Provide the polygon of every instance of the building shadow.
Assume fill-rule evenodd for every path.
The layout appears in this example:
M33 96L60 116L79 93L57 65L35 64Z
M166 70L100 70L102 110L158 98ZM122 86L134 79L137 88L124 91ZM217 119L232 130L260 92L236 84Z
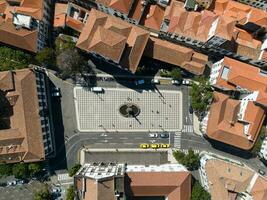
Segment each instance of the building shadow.
M62 116L61 101L59 97L55 98L51 97L51 107L53 111L52 115L53 120L53 124L54 130L53 135L55 143L55 157L49 159L49 166L52 173L53 173L57 170L62 170L67 169L65 142L64 133L64 128ZM49 87L51 88L55 87L51 80L48 80Z
M231 154L235 156L237 156L245 159L249 159L253 158L253 156L249 151L243 150L227 144L207 138L208 142L209 141L213 148L217 149L217 150Z

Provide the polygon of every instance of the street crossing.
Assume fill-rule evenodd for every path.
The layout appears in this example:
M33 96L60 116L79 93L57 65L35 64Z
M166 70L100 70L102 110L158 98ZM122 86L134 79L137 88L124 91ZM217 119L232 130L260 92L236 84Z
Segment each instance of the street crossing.
M180 132L175 132L174 137L174 148L180 149L181 147L181 134L183 134L179 131Z
M186 154L188 154L188 149L183 149L182 151ZM194 150L193 149L194 153L199 153L201 151L199 150Z
M69 176L68 173L63 173L65 174L58 174L58 180L59 182L62 181L72 180L72 177Z
M183 127L182 132L191 133L193 133L193 125L183 125Z

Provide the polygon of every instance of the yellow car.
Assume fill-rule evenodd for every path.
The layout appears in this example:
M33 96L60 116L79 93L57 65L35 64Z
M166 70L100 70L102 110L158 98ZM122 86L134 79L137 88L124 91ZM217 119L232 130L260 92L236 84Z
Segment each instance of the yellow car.
M149 144L140 144L140 148L146 149L149 148Z
M160 148L160 144L151 144L150 147L154 149Z
M170 144L161 144L161 148L169 148L170 146Z

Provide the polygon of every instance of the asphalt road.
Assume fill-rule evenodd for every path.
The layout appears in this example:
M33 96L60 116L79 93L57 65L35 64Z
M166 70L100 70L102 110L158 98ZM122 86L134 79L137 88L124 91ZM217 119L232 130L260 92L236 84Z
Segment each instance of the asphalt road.
M77 130L75 112L73 97L73 85L66 81L59 79L52 75L49 76L53 84L61 89L62 96L61 101L55 101L54 109L60 110L61 111L57 117L55 117L55 128L57 148L57 157L51 161L52 168L57 169L59 168L70 167L77 162L78 154L79 150L85 146L89 146L91 148L139 148L140 143L170 143L173 147L174 143L174 134L171 134L170 139L152 139L148 137L148 133L130 133L132 132L124 133L79 133ZM243 155L233 155L230 153L216 149L205 139L195 134L187 128L182 131L180 141L181 141L181 145L180 149L188 149L190 148L201 151L206 151L211 152L235 159L245 163L257 171L259 168L267 170L267 169L258 158L250 158L246 159L241 156ZM193 126L192 117L189 111L190 102L188 93L189 93L188 87L184 86L162 85L156 85L156 88L160 89L177 90L181 90L183 94L183 124L190 128ZM119 83L112 81L99 81L97 86L108 87L125 87L134 88L135 86L127 81Z

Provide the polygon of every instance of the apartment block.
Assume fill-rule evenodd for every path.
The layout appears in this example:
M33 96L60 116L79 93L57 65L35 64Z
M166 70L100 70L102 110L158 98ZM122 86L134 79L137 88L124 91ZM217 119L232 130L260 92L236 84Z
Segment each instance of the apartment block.
M211 195L211 199L214 200L239 199L240 200L262 200L266 199L267 195L267 180L256 172L251 169L245 165L237 161L222 157L210 154L203 154L200 161L201 165L199 170L201 178L201 182L203 186Z
M49 37L49 32L51 16L51 8L52 0L26 0L14 1L0 0L0 43L28 51L34 53L39 51L47 44Z
M267 101L267 93L266 95L267 87L267 72L263 70L241 62L225 57L224 59L213 64L210 76L210 83L216 90L214 93L213 102L211 105L209 112L201 125L205 127L203 131L209 138L246 150L250 150L255 143L266 115Z
M187 171L185 167L179 164L148 165L131 165L111 163L93 163L91 164L85 164L80 170L74 178L74 185L77 199L82 200L101 199L120 200L144 198L155 197L165 198L171 200L189 200L191 195L191 177L190 172Z
M4 163L27 162L32 162L44 160L47 157L51 156L54 150L51 132L51 125L48 116L48 105L45 82L43 73L32 68L30 69L26 69L11 71L0 72L1 109L1 113L0 122L1 126L0 131L0 162Z

